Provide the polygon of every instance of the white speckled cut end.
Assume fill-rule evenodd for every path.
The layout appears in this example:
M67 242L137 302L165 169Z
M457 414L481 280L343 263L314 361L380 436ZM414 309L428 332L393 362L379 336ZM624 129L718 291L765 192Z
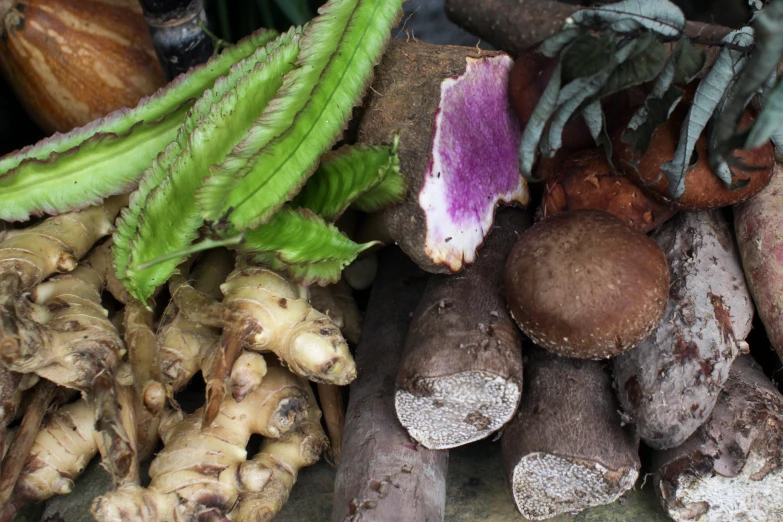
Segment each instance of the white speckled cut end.
M424 379L425 387L432 392L425 396L414 395L404 390L398 390L395 395L395 405L398 418L414 439L429 449L447 449L463 445L486 437L499 429L509 421L517 409L521 394L519 386L514 382L491 373L480 371L467 371L445 377Z

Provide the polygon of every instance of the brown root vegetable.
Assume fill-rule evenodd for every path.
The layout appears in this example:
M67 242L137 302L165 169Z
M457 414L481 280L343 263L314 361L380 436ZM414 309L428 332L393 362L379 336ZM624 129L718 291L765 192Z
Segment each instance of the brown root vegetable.
M10 371L0 364L0 459L5 453L6 449L6 428L9 423L14 420L24 392L36 384L38 380L37 374L22 374Z
M526 351L524 391L518 412L505 429L501 440L504 465L509 485L519 511L528 519L541 520L565 513L580 511L590 507L614 502L635 484L641 466L638 455L638 439L630 427L623 427L612 389L611 379L601 362L571 359L554 355L538 348Z
M307 418L310 391L307 384L281 367L271 367L262 384L239 404L230 397L225 400L215 421L202 429L203 411L199 410L173 425L161 424L162 436L165 448L158 453L149 470L151 481L148 488L132 487L120 489L95 499L92 508L93 516L100 522L123 520L131 522L164 522L172 520L193 520L196 515L213 511L217 517L223 517L233 509L240 495L261 485L259 473L247 461L246 447L252 434L260 434L266 437L279 438L292 430Z
M413 522L435 522L444 520L446 471L449 453L416 447L397 420L394 409L394 380L404 348L405 336L413 313L426 285L426 275L397 249L390 247L380 253L379 277L372 290L357 354L357 363L360 369L358 379L351 385L341 460L335 481L332 522L368 520L401 520Z
M636 424L639 435L651 447L659 449L675 447L687 439L708 417L728 376L732 362L742 350L743 341L750 331L754 311L752 299L746 286L738 253L729 224L720 211L683 213L664 225L653 234L653 238L665 251L671 271L671 285L666 309L657 329L634 349L623 354L614 360L614 371L618 393L624 410Z
M771 183L752 199L734 208L735 230L747 282L770 342L782 359L783 357L783 237L780 232L783 228L783 167L776 163Z
M747 171L733 166L733 183L748 181L746 186L732 190L711 171L708 161L709 153L706 132L701 135L695 144L695 152L698 156L698 161L687 173L685 179L685 191L679 199L671 199L669 192L669 182L661 168L662 164L672 159L677 148L682 124L687 114L687 107L682 102L666 122L655 131L648 150L644 156L634 153L629 145L622 141L620 131L615 132L612 140L613 162L617 168L650 194L674 208L685 210L707 210L736 204L752 197L767 185L771 177L774 161L774 149L770 141L755 149L734 151L733 156L749 167ZM747 109L739 124L743 129L753 122L752 111Z
M522 234L508 257L505 274L506 299L512 315L521 328L536 344L565 356L593 359L611 357L630 349L647 336L658 324L667 302L669 281L669 271L663 251L647 236L630 228L611 214L590 210L578 210L561 213L540 222Z
M743 355L735 361L728 380L708 421L679 447L654 454L652 463L657 471L654 482L664 508L671 518L679 522L721 522L733 520L754 521L780 520L783 515L783 456L781 445L783 438L783 398L749 355Z
M443 273L456 272L475 261L476 252L492 225L496 206L503 204L526 205L529 199L527 184L518 174L518 148L521 138L521 131L508 99L508 75L513 64L511 58L505 54L466 47L440 46L422 43L393 41L376 71L376 77L365 104L359 135L359 141L376 144L389 143L399 134L399 155L402 172L406 174L409 190L404 202L383 212L387 231L402 250L427 271Z
M632 228L644 233L651 231L676 214L676 211L648 196L645 192L624 176L614 173L602 149L589 149L572 154L547 180L541 204L541 217L545 218L567 210L591 209L604 211L616 216Z
M342 441L344 436L345 426L345 407L340 387L331 384L317 383L318 396L321 406L328 435L329 435L331 459L335 466L339 465L342 451Z
M521 336L507 309L503 294L503 272L499 270L518 237L532 223L529 214L513 209L506 209L498 213L493 229L480 251L478 260L461 274L452 276L435 275L430 278L423 297L416 310L407 337L405 350L397 376L395 402L397 417L413 438L429 449L445 449L460 446L486 437L506 424L516 411L522 390L522 361Z
M33 119L47 132L63 132L88 123L120 107L134 107L141 97L151 94L166 82L154 52L148 30L136 0L16 0L12 2L0 2L0 69Z

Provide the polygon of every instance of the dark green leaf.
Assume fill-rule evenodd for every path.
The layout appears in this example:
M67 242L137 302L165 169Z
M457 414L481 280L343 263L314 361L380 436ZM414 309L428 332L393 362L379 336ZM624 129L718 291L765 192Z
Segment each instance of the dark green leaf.
M602 107L600 101L596 100L585 107L582 111L582 115L590 131L592 137L597 142L599 139L604 122L604 116Z
M614 31L622 33L634 32L640 29L647 29L666 37L672 38L679 37L685 28L685 17L681 10L674 4L666 0L625 0L617 3L589 8L575 12L571 17L574 24L589 27L610 24Z
M682 98L683 90L675 86L671 86L660 98L651 96L646 99L645 106L639 109L632 119L622 136L622 141L630 145L632 149L642 155L646 154L655 131L667 121L672 111Z
M628 57L618 66L607 80L600 94L605 96L654 79L661 73L667 61L667 53L662 43L658 41L653 32L645 32L631 43L632 48Z
M764 107L750 130L745 144L745 148L754 148L764 143L767 139L771 139L776 148L779 152L783 153L783 85L779 82L776 83L773 75L765 83L760 96Z
M562 70L562 80L564 85L576 79L594 76L611 65L615 51L617 40L611 32L607 31L598 37L587 34L583 34L576 38L564 51L561 58Z
M676 65L674 72L673 82L677 84L687 84L697 76L704 66L706 62L706 54L694 46L687 37L683 37L678 42L673 53L674 62Z
M532 176L532 170L539 141L547 122L556 109L561 82L561 69L559 65L555 70L550 81L541 96L524 130L520 145L519 154L520 174L529 181L536 181Z
M542 42L537 51L548 57L553 58L559 55L562 50L581 34L581 30L574 28L567 28L551 36Z

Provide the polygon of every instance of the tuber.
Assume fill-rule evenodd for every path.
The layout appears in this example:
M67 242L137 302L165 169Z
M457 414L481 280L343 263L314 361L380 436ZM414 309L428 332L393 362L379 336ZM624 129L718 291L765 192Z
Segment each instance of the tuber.
M654 484L666 513L675 521L706 522L780 520L783 515L783 500L780 493L783 482L781 477L782 463L780 442L783 437L783 398L749 355L742 355L734 362L727 381L708 420L684 444L672 449L654 453L652 462L656 472Z
M444 520L448 452L430 450L413 444L394 413L394 377L398 369L404 347L406 333L413 313L426 285L426 275L395 247L390 247L381 252L378 279L372 289L357 353L357 361L360 371L357 380L351 385L341 459L336 476L331 521L338 522L369 520L399 520L409 522L435 522Z
M499 270L520 233L531 225L529 214L513 209L506 209L498 213L493 229L482 248L476 262L459 275L433 275L413 316L396 380L395 403L397 417L413 438L429 449L444 449L463 445L485 437L501 428L515 414L522 390L522 361L521 336L507 309L503 295L503 272Z
M647 233L675 215L676 211L648 196L645 192L624 176L616 174L606 160L604 151L600 149L589 149L572 154L547 177L540 209L541 218L545 218L566 210L593 209L607 212L619 218L632 228Z
M771 344L783 359L783 238L780 233L783 228L783 168L780 163L776 163L771 183L753 199L734 207L734 225L745 276L749 288Z
M262 385L240 403L227 396L221 407L221 414L211 423L202 429L203 412L200 410L166 428L162 435L165 446L152 462L149 472L152 479L148 488L134 487L107 493L93 502L92 512L98 522L121 520L144 522L162 522L172 520L187 520L211 511L217 517L225 517L245 491L252 491L263 485L264 472L247 461L246 447L252 433L276 439L289 432L307 417L309 396L308 385L281 367L270 367Z
M403 203L384 211L385 223L392 238L409 256L427 271L445 273L456 272L476 260L476 252L492 225L495 207L500 204L527 204L529 195L526 182L519 176L517 158L521 132L508 98L508 75L513 64L511 58L505 54L466 47L440 46L415 42L393 41L378 68L375 81L365 103L358 141L377 144L388 143L399 133L399 154L401 170L407 176L409 191Z
M607 213L591 210L577 210L561 213L541 221L523 233L508 256L505 279L506 297L511 314L523 331L540 346L565 356L594 359L611 357L630 349L652 332L662 315L668 298L669 274L664 253L651 239L627 226L617 218Z
M601 362L572 359L558 356L537 348L526 351L524 378L525 382L519 410L505 429L501 440L504 465L508 482L518 509L527 519L538 520L613 502L634 486L641 467L638 453L638 439L629 426L622 426L609 375Z
M683 442L709 417L735 358L743 349L745 338L750 331L754 311L752 299L745 284L738 251L731 233L730 225L720 211L683 213L663 225L651 236L665 252L671 275L669 298L663 317L655 331L635 348L614 359L614 372L618 394L624 410L636 424L639 435L650 446L658 449L675 447Z

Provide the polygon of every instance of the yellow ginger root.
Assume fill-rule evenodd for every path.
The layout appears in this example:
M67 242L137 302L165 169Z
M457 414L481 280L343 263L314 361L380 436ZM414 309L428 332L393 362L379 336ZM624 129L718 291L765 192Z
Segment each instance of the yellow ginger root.
M0 305L4 299L18 297L21 293L29 290L52 274L60 272L68 272L75 269L80 258L86 254L97 240L113 232L113 222L122 207L127 206L128 196L117 196L108 199L100 206L90 207L81 211L68 213L50 218L30 228L7 232L5 240L0 243L0 278L8 281L7 293L0 295Z
M92 506L92 513L98 522L123 520L129 522L185 521L212 511L218 517L230 512L242 494L249 488L258 488L262 478L257 470L246 464L247 456L246 447L252 433L279 439L307 418L311 391L306 382L279 366L272 366L257 389L240 403L230 398L225 399L214 422L201 429L203 412L199 410L165 430L162 436L165 447L160 451L150 467L151 482L148 488L124 488L107 494L95 500Z
M223 307L219 301L222 297L220 286L233 268L233 255L225 249L215 249L205 253L189 275L186 271L187 265L179 269L181 273L172 277L169 284L172 300L165 311L158 330L158 337L160 365L169 394L181 390L199 370L208 376L210 360L208 356L216 351L222 324ZM188 282L188 275L192 282Z
M357 344L361 330L361 313L352 295L352 288L342 279L336 283L324 287L314 286L309 287L310 293L310 302L313 307L330 317L340 329L344 337L350 342Z
M285 503L296 481L299 470L316 463L329 444L320 423L321 413L310 390L310 400L307 420L299 424L279 440L265 439L258 454L249 462L242 465L246 468L253 468L259 484L254 488L249 488L240 497L231 517L232 522L268 522L278 513Z
M116 368L122 358L124 347L116 329L108 318L108 314L101 304L101 292L104 281L100 274L87 263L82 263L72 272L54 277L36 287L31 294L33 301L51 314L45 324L0 311L0 360L12 371L23 373L33 372L62 386L89 391L95 378L100 372Z
M133 372L134 386L142 405L150 414L155 415L162 411L166 403L166 394L160 369L157 339L153 330L154 312L138 300L133 299L126 304L124 316L124 336L125 344L128 350L128 358Z
M211 377L207 382L207 405L204 422L209 423L214 417L225 393L225 378L244 348L255 351L273 353L296 374L314 381L342 385L350 383L356 376L356 367L345 340L330 318L309 305L309 292L305 287L291 283L288 279L269 269L239 264L221 287L224 297L223 303L226 309L223 314L224 324L220 351Z

